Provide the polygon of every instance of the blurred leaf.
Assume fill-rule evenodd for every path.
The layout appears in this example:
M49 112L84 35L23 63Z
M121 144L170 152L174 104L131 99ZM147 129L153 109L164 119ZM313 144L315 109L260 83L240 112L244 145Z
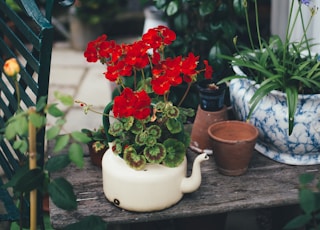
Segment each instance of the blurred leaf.
M39 168L34 168L36 169L29 170L22 176L19 178L15 186L14 187L15 190L22 192L28 192L41 186L44 178L44 174L42 170Z
M67 94L64 94L58 91L55 91L54 94L55 98L56 98L60 101L61 101L62 104L66 106L72 106L74 104L74 100L72 96Z
M48 159L48 160L45 167L49 172L50 173L57 171L58 171L64 168L71 162L69 156L66 154L62 154L60 155L54 156Z
M14 141L13 147L14 149L18 149L20 152L25 153L27 152L28 148L28 142L24 139L16 139L18 140Z
M84 164L83 154L83 150L82 146L76 143L72 143L69 148L69 152L68 152L70 160L74 163L80 168L82 168Z
M205 16L212 13L213 11L214 13L215 7L215 1L203 1L201 4L200 2L199 13L201 16Z
M296 217L296 218L293 219L285 225L283 229L286 230L292 229L296 229L304 226L312 219L312 216L307 214L303 215L301 215Z
M89 143L91 140L91 138L87 136L88 135L84 133L79 131L73 131L71 134L72 137L77 141L83 143Z
M51 140L55 138L59 135L60 131L61 128L57 126L54 126L47 130L46 134L47 136L47 140Z
M57 106L57 104L52 104L48 106L48 113L54 117L60 117L64 115L64 111L63 113Z
M44 109L47 105L47 97L45 96L41 96L38 101L36 105L36 112L40 112L44 110Z
M304 173L306 174L301 174L299 177L299 182L304 185L309 183L313 181L315 176L314 175L309 173Z
M300 204L301 207L305 213L310 214L314 211L316 210L316 205L315 207L316 202L315 197L312 191L311 190L302 188L299 192L299 196Z
M46 122L46 120L45 116L42 115L38 113L31 113L29 116L29 118L31 122L36 128L40 128L44 126Z
M3 185L4 188L15 187L18 182L22 176L26 174L27 173L29 169L27 164L24 165L16 170L15 174L12 177L7 183Z
M178 9L178 3L175 1L171 1L168 6L166 10L167 15L170 16L175 15L173 14L177 13Z
M62 150L62 149L66 147L70 139L70 136L66 134L67 135L61 135L57 137L56 142L54 147L53 152L58 152Z
M65 179L63 178L57 178L53 180L52 180L48 186L48 191L51 198L51 199L56 206L62 209L69 210L73 210L77 208L76 196L75 196L72 185Z

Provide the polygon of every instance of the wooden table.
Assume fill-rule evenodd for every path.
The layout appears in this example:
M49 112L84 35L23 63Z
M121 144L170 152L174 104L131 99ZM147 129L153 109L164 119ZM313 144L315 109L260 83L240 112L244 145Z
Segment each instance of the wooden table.
M74 211L69 212L59 209L50 201L50 215L52 224L55 230L75 222L88 215L97 215L102 217L105 221L115 224L121 224L153 221L221 213L251 209L284 206L298 203L298 176L303 173L317 173L320 169L320 165L312 166L291 166L278 163L271 160L255 152L247 173L241 176L235 177L224 176L218 173L212 156L209 160L202 163L202 182L200 188L196 191L190 194L185 194L182 200L174 206L165 210L151 213L136 213L122 210L107 201L103 193L101 169L91 164L89 156L85 160L85 166L82 170L78 169L74 166L70 166L62 172L52 174L52 177L62 176L69 180L73 185L78 199L78 209ZM192 161L197 154L189 150L188 154L189 164L189 176Z

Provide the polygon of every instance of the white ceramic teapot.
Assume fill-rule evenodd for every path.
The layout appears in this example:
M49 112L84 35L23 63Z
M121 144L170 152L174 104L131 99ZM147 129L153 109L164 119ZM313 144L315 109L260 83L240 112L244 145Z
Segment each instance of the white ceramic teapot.
M200 163L205 160L210 158L205 154L199 154L193 162L192 175L186 178L187 164L186 156L182 163L177 167L171 168L157 164L148 164L144 170L136 170L129 167L123 159L112 152L112 143L110 147L104 155L102 162L102 167L103 189L108 200L121 208L132 211L145 212L160 210L167 208L177 203L182 198L184 193L189 193L198 189L201 183L201 176Z

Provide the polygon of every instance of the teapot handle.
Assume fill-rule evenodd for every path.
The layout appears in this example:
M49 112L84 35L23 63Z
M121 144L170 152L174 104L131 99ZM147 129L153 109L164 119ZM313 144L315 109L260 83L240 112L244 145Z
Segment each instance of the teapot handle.
M114 136L110 135L108 131L109 131L110 123L110 119L109 115L111 111L113 108L113 101L109 103L108 103L104 110L103 114L105 114L102 117L102 121L106 136L109 143L113 142L115 138Z

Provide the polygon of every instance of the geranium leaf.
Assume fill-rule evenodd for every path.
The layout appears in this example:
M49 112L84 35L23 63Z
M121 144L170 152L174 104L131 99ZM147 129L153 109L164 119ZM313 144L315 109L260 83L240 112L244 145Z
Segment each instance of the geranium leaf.
M152 146L149 146L145 148L144 149L144 155L149 163L161 163L165 157L166 155L166 150L164 145L159 143L156 144Z
M166 156L163 161L164 165L168 166L169 167L176 167L182 163L186 154L186 149L183 143L175 139L171 138L170 138L163 142L166 149Z
M129 146L124 150L124 154L123 158L128 165L132 168L138 170L140 170L144 168L145 167L146 161L145 157L142 155L137 154L136 150L131 146Z
M168 129L172 134L176 134L182 131L182 126L181 122L178 122L178 120L174 118L170 118L172 119L168 119L166 123L166 126Z
M48 191L51 198L54 204L58 207L67 210L72 210L77 208L76 196L75 196L72 185L66 180L63 178L57 178L53 180L52 180L48 186Z

